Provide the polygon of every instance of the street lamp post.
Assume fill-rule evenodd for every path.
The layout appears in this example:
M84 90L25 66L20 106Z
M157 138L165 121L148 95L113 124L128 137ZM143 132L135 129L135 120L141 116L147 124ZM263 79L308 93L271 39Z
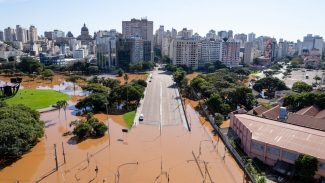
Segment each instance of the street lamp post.
M106 110L107 120L108 133L109 139L109 147L111 143L110 130L109 122L108 109L108 103L109 102L105 103Z

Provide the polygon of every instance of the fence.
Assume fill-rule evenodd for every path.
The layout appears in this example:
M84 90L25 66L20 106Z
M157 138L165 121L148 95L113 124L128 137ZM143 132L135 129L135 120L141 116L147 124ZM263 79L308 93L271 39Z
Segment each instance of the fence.
M231 144L227 137L222 133L220 129L215 123L214 117L208 113L210 112L208 111L207 110L207 106L206 106L200 102L199 101L199 106L200 108L203 112L206 118L207 118L214 130L219 136L233 157L240 166L244 172L245 176L247 176L252 183L256 183L256 181L254 177L249 171L246 167L244 163L245 159L242 158L236 150ZM194 90L195 89L191 89L191 94L194 94L194 96L196 99L200 99L200 98Z

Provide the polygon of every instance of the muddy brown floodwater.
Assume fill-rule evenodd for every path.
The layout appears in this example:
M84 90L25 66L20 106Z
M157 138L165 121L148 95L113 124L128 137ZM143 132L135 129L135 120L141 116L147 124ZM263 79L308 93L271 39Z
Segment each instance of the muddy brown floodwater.
M112 115L98 114L94 116L106 123L108 122L110 127L108 134L101 138L95 139L88 139L79 143L75 143L71 136L63 137L62 135L65 131L70 130L69 122L78 119L75 115L73 104L82 97L76 96L69 102L70 106L67 112L67 120L62 112L60 116L58 111L45 112L41 114L41 118L45 123L45 137L34 147L19 160L0 171L0 183L11 183L19 181L20 183L39 182L53 183L60 182L72 183L77 182L100 182L139 183L169 182L182 183L215 182L228 183L243 182L243 172L238 166L232 156L225 152L225 147L221 140L217 137L211 134L212 128L209 123L194 110L198 102L192 101L187 101L186 111L192 128L191 133L182 125L163 126L160 130L159 126L141 125L131 129L128 134L121 131L126 128L122 115ZM55 151L54 144L56 144L56 150L59 166L58 171L55 171ZM66 163L64 163L63 149L64 148Z

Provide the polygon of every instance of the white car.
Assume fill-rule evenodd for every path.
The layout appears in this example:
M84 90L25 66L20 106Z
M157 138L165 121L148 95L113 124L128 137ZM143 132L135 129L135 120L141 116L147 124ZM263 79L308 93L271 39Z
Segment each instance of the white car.
M139 121L143 121L144 117L143 114L140 114L139 119Z

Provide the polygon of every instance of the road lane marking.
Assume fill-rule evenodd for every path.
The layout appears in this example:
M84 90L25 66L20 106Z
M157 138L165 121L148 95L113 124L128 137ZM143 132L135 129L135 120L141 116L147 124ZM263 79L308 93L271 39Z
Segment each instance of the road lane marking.
M160 136L162 132L162 82L160 82Z

